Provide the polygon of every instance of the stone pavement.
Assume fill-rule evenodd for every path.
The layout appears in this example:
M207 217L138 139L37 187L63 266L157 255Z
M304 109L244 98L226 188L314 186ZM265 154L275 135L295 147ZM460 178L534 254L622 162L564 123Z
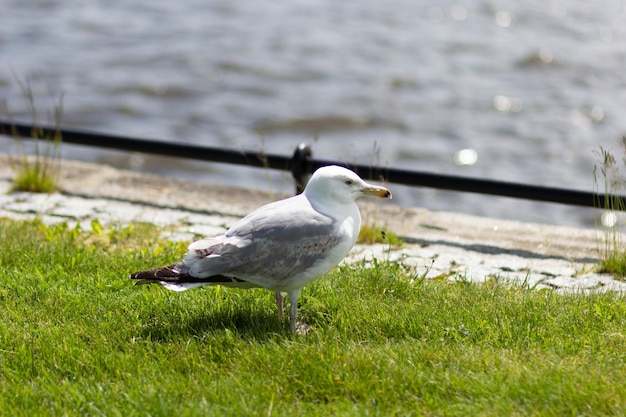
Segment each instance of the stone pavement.
M626 291L626 283L615 279L608 275L595 273L594 266L597 261L597 245L601 236L599 231L519 222L413 208L406 208L372 200L359 202L365 224L374 224L403 237L406 242L400 249L385 244L356 245L345 262L371 262L373 258L398 261L415 268L416 274L432 278L462 279L478 282L494 278L536 288L550 288L560 291ZM38 217L47 223L65 221L71 224L79 221L86 228L94 218L105 226L135 222L148 222L165 227L164 238L179 240L221 234L233 223L253 209L272 200L266 192L168 178L114 169L107 166L63 160L61 180L61 192L53 194L17 193L9 194L11 172L6 155L0 155L0 218L30 219Z

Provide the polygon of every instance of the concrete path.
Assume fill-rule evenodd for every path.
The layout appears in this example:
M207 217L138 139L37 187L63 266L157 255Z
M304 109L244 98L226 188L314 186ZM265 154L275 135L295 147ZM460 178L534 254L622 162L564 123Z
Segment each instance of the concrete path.
M598 243L603 237L599 231L526 223L396 206L381 202L361 201L363 224L375 224L406 239L406 243L399 249L386 244L357 245L345 262L371 262L373 258L398 261L415 268L417 276L424 275L428 278L464 279L478 282L490 279L504 280L536 288L551 288L560 291L626 291L626 283L605 274L594 273ZM6 155L0 155L0 218L30 219L38 217L47 223L66 221L71 224L79 221L86 228L94 218L104 225L125 224L132 222L148 222L167 227L164 238L182 240L221 234L233 223L253 209L272 200L267 193L217 185L180 180L119 170L106 166L63 160L60 192L55 194L9 193L12 174Z

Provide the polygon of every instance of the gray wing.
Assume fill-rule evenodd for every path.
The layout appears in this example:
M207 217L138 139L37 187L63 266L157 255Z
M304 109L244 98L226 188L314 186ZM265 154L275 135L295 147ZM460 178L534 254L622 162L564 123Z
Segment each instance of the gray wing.
M333 233L335 227L334 220L330 217L315 211L303 196L298 196L263 206L242 219L227 231L223 237L201 240L192 244L184 262L189 268L188 274L199 278L203 278L218 274L234 277L268 287L276 285L309 268L322 258L343 239Z
M265 238L278 241L292 241L302 238L317 237L324 234L330 234L334 228L334 220L329 216L314 210L307 199L302 194L290 198L265 205L252 212L230 228L224 235L228 237L236 236L242 238Z

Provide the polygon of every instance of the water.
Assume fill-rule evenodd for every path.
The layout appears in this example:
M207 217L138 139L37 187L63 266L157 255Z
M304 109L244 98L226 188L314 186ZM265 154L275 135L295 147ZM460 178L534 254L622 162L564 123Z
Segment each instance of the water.
M600 146L614 150L619 158L626 120L622 115L626 104L626 5L623 0L439 1L430 0L352 1L313 0L240 2L229 0L149 1L5 0L0 5L0 96L15 117L28 117L28 104L14 78L29 80L42 119L62 93L66 125L142 137L170 139L289 155L301 141L313 144L314 156L349 163L363 163L593 191L593 170ZM596 210L502 198L391 185L395 204L565 225L592 226L601 213ZM280 191L291 191L288 175L255 169L100 151L93 148L63 146L64 156L175 176ZM0 139L0 151L11 150L10 141Z

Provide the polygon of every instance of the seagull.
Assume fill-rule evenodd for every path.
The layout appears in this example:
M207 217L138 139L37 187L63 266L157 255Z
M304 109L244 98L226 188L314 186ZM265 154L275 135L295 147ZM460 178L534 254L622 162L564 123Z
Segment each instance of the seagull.
M387 188L366 183L354 171L338 166L332 165L319 168L313 173L303 193L295 196L261 206L237 222L221 236L201 239L190 244L187 252L182 260L173 264L133 273L129 276L139 284L157 283L170 290L178 292L198 287L218 285L240 288L264 288L274 292L280 320L284 320L283 311L284 292L288 295L291 304L289 311L291 333L297 333L297 303L301 288L324 275L341 262L355 244L360 230L361 218L356 199L362 196L371 196L391 199L392 195Z

